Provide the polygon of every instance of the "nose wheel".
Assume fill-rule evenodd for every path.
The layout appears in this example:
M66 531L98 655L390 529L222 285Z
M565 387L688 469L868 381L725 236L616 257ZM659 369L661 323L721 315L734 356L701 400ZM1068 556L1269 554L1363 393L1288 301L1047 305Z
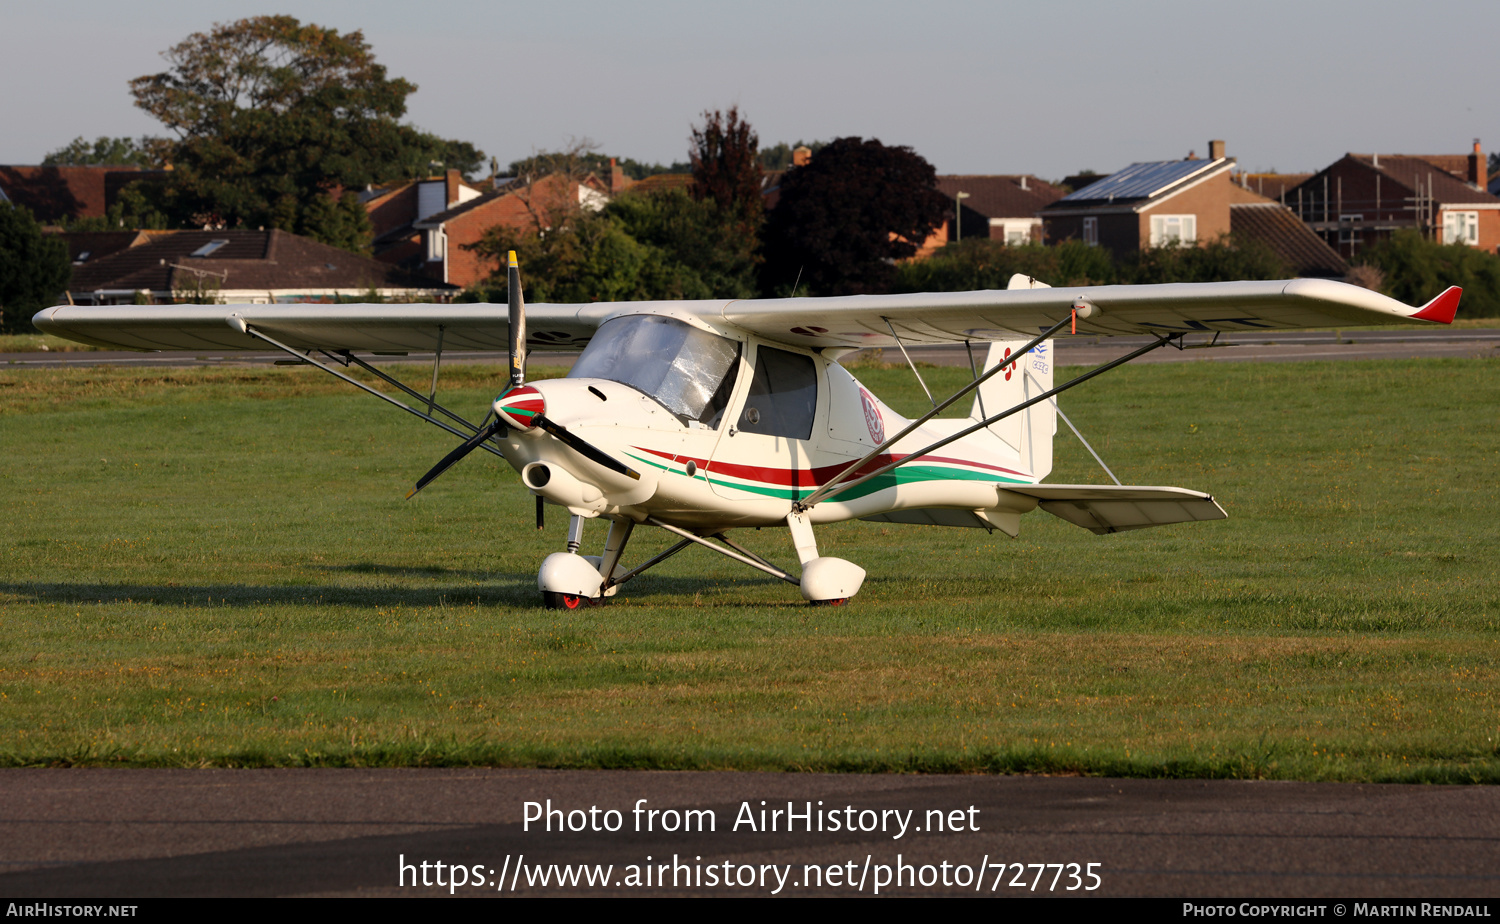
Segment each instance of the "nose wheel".
M543 591L543 604L546 609L561 610L572 610L595 607L603 605L603 598L592 598L585 595L547 591Z

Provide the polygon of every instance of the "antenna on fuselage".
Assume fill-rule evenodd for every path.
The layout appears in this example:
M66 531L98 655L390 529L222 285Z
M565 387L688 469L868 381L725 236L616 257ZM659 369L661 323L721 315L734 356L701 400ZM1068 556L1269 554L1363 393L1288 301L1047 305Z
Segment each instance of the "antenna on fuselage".
M510 381L512 387L518 387L525 384L526 346L525 309L516 254L512 249L508 254L507 280L509 311L509 349L511 370Z

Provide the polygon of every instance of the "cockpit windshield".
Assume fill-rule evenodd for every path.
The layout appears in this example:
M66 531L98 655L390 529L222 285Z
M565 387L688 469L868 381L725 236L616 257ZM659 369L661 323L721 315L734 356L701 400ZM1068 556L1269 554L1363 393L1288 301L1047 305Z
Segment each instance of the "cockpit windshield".
M699 329L675 318L651 315L631 315L610 320L601 325L569 373L569 378L602 378L635 388L651 397L681 419L717 428L734 386L741 346L738 342Z

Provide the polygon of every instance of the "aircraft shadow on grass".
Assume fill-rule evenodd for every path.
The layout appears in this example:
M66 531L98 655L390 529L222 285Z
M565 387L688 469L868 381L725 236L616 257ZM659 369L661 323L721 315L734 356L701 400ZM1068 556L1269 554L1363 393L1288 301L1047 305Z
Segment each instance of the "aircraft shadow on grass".
M331 606L382 607L400 605L409 607L502 606L541 608L536 596L536 577L531 574L490 574L478 575L478 580L423 587L386 586L368 587L327 584L266 585L217 583L192 585L40 582L0 582L0 598L8 597L17 602L81 605L125 604L206 608L257 606ZM654 594L715 594L736 588L748 588L781 583L772 577L745 576L726 583L721 580L649 575L621 590L621 600ZM378 572L358 565L336 570L364 573L428 576L438 569L383 566ZM777 603L743 601L743 605L764 606ZM798 600L787 605L804 605Z

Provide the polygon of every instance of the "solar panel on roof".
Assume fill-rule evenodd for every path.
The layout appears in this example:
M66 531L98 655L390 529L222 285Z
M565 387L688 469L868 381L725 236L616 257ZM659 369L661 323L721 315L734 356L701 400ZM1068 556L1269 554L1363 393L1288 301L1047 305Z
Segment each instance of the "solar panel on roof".
M1148 198L1200 173L1215 167L1220 161L1178 161L1135 163L1116 173L1074 192L1063 198L1061 202L1109 199L1133 199Z

